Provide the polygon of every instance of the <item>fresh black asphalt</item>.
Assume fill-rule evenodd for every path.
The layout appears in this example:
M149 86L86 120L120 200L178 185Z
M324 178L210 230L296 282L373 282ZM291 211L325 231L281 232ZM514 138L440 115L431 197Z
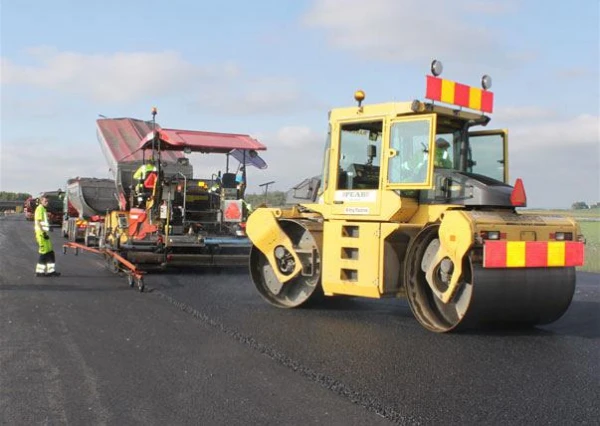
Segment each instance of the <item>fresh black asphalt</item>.
M364 425L385 424L595 424L600 416L600 274L579 273L574 301L563 318L551 325L528 330L491 330L439 335L427 331L417 324L404 300L328 299L316 307L292 310L275 309L260 298L244 269L233 271L185 269L147 275L145 294L128 287L125 278L110 273L99 256L87 253L62 255L60 232L52 232L61 278L34 278L36 247L31 223L20 216L0 217L0 424L16 425L45 424L183 425L314 424Z

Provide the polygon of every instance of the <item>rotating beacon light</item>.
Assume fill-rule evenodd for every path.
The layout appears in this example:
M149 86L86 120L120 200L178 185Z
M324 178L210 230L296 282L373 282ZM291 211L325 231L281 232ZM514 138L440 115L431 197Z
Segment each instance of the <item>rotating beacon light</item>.
M362 107L362 102L365 98L365 92L362 90L356 90L354 94L354 99L358 102L358 106L361 107Z
M492 80L490 76L486 74L482 76L481 83L483 89L486 90L490 89L492 85Z
M443 65L441 62L441 61L434 59L431 64L431 73L436 77L437 77L442 74L443 69Z
M153 164L155 160L155 151L157 147L157 145L160 146L160 142L158 139L158 133L156 130L156 122L155 117L157 114L157 107L153 106L151 109L152 121L152 132L153 136L152 141L152 150L151 157ZM159 163L160 161L160 152L159 154Z

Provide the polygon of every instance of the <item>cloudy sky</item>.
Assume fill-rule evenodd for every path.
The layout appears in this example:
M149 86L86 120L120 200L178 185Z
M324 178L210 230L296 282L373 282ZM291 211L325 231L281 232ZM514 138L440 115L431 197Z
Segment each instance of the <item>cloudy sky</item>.
M530 207L568 207L575 201L600 202L600 70L599 0L578 0L574 3L537 0L306 0L206 1L105 0L98 2L74 0L2 0L0 4L1 107L0 134L0 190L35 193L64 186L67 178L78 176L111 177L95 135L95 121L99 113L109 117L149 118L152 105L159 108L158 122L164 127L252 134L266 145L267 171L250 171L251 191L259 192L258 184L274 180L273 190L285 190L302 179L319 173L329 108L353 104L352 93L359 87L367 92L366 102L405 101L424 97L424 78L432 58L443 60L445 78L476 86L484 72L494 77L495 109L490 126L510 129L510 176L523 178ZM191 155L197 171L207 162L198 155ZM216 156L217 168L224 162Z

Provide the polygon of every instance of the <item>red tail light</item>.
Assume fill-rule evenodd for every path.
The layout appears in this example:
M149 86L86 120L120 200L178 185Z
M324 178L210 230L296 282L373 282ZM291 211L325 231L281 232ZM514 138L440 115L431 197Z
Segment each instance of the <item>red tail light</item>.
M512 205L516 207L525 207L527 202L526 195L523 183L521 178L517 178L512 192L510 198Z

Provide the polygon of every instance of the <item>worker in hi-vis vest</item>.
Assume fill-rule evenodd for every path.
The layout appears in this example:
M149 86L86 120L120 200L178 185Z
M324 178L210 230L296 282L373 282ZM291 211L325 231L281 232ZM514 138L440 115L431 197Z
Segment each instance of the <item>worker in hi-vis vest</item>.
M441 138L437 138L436 143L434 162L434 167L449 168L453 168L453 163L450 158L448 150L450 147L450 143L446 139L439 137Z
M48 234L50 227L46 208L49 201L47 195L42 195L40 198L40 203L37 207L34 214L34 225L35 235L39 248L39 259L36 268L36 276L58 276L61 274L55 270L55 252L54 254L52 243Z
M139 167L133 175L133 179L138 183L135 186L136 199L138 207L143 208L145 205L146 199L152 194L152 190L154 186L155 181L147 182L147 179L151 173L154 173L156 176L157 168L154 163L154 159L149 159L143 164Z

